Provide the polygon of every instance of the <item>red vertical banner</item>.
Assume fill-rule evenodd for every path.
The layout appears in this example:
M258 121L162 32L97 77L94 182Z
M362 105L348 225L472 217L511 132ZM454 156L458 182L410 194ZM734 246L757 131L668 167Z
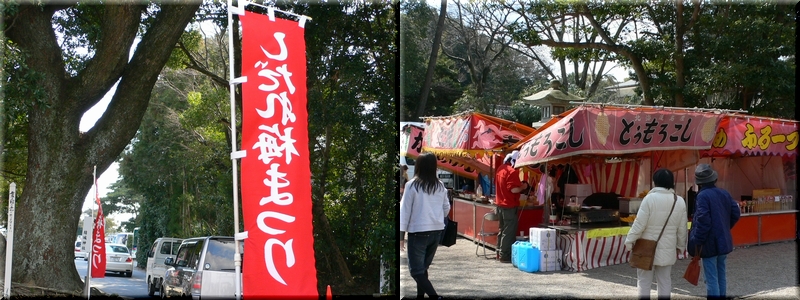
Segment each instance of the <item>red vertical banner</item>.
M91 278L104 278L106 267L105 235L104 231L105 227L104 219L96 178L95 180L96 202L98 206L98 212L94 223L93 234L92 249L91 251L92 255L90 260L91 266Z
M243 268L243 296L260 298L318 297L315 263L312 217L311 180L309 156L305 42L304 28L297 22L248 12L240 16L242 27L242 75L248 78L242 85L242 149L248 153L241 160L242 213L248 237L244 243Z

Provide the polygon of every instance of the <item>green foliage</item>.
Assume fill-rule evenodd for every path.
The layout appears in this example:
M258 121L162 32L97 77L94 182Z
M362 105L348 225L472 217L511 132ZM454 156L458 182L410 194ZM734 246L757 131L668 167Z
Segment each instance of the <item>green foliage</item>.
M793 60L795 48L795 26L793 5L770 3L750 4L734 4L702 5L699 19L692 29L686 33L685 64L686 86L682 91L686 97L685 106L712 107L748 110L751 114L787 118L793 118L795 90L795 65ZM652 59L645 67L656 75L653 80L653 91L660 105L673 105L672 98L679 90L676 86L675 65L673 61L675 11L668 5L660 5L650 17L663 23L664 34L639 42L644 46L637 49ZM689 19L690 10L684 18Z
M202 41L202 34L197 30L193 30L183 34L181 37L180 42L181 43L179 47L186 47L190 51L197 51L201 45ZM187 55L182 49L176 47L173 52L168 61L166 65L167 67L175 69L179 69L186 68L190 63L189 57Z
M230 159L225 159L224 153L231 152L225 133L228 128L217 120L224 119L227 108L227 94L216 90L206 77L190 76L189 70L167 70L162 74L161 83L155 88L149 109L136 136L128 150L122 154L119 171L125 182L114 191L124 198L138 199L139 205L138 225L142 233L141 246L148 247L154 239L162 236L185 237L208 235L233 235Z
M532 124L541 120L541 109L521 101L517 101L510 107L510 111L506 113L499 116L499 117L507 120L512 121L528 126Z
M324 294L326 284L338 285L342 283L340 268L336 267L335 254L331 242L335 244L358 285L351 287L339 287L343 294L369 294L377 292L381 255L389 265L388 274L396 274L397 259L396 234L396 192L393 170L398 158L387 153L396 153L396 101L394 97L395 75L394 58L397 53L393 38L396 34L393 8L380 3L364 4L346 2L332 5L312 5L301 12L314 17L314 25L307 28L309 135L313 201L323 209L330 225L330 233L317 231L322 227L321 216L315 214L315 244L319 289ZM399 291L396 279L390 275L390 291ZM326 240L327 233L333 236L333 241Z
M595 61L602 58L613 59L619 64L631 67L635 56L641 60L655 105L675 105L676 95L683 94L683 106L713 107L745 109L756 115L791 118L794 106L795 68L794 62L795 42L795 12L792 5L774 2L727 1L723 2L684 3L682 24L678 24L677 5L673 2L642 2L610 3L567 1L548 3L512 3L513 9L523 17L518 22L511 22L505 26L512 34L514 41L529 45L539 45L543 42L561 41L569 43L604 33L613 41L595 41L618 50L610 53L576 44L563 48L551 48L551 54L556 59L562 58L577 61ZM683 65L678 65L677 35L683 31ZM678 86L679 69L684 74L685 86ZM598 22L598 27L590 26L589 16ZM700 5L697 18L692 19L696 5ZM619 39L612 38L617 29L621 29ZM572 41L562 40L560 34L572 37Z

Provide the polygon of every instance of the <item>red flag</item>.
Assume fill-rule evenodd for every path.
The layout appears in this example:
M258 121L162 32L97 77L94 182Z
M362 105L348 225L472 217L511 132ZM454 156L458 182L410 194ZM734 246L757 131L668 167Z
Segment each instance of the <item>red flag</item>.
M99 196L99 192L97 188L97 181L95 178L96 201L98 208L98 212L94 224L92 248L92 256L90 260L91 266L91 277L96 278L104 278L106 267L105 233L104 232L105 227L104 218Z
M258 298L318 297L314 251L309 153L305 47L304 30L297 22L276 18L269 20L268 16L249 12L239 17L242 23L242 75L248 78L243 84L242 149L248 153L241 161L242 210L245 229L249 236L244 242L245 253L242 268L243 296Z

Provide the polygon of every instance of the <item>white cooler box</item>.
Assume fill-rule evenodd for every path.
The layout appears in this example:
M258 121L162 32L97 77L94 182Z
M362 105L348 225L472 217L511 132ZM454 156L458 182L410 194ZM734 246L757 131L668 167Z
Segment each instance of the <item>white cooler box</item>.
M562 250L550 250L546 251L540 251L541 254L540 259L540 265L539 272L557 271L561 271L562 255Z
M530 242L532 246L538 249L543 252L549 250L556 250L557 233L555 229L545 228L531 227L529 230Z

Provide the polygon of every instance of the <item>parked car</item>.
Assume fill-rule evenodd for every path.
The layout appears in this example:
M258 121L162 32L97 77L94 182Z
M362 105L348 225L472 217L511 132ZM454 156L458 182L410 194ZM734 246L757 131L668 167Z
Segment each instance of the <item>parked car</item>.
M106 272L117 272L126 276L127 277L132 277L133 267L133 260L129 249L125 245L119 244L106 244Z
M235 279L234 258L235 250L233 237L222 237L214 236L185 239L181 244L175 258L165 258L165 265L170 266L165 273L161 291L162 298L175 296L186 297L190 296L194 299L205 298L233 298L235 293ZM242 242L239 246L243 251Z
M75 243L74 252L75 250L75 259L79 258L83 258L85 259L87 255L87 253L82 251L81 247L82 243L82 241L78 240Z
M146 275L146 283L148 287L148 292L149 296L153 297L156 291L161 291L161 287L164 275L168 267L164 263L167 258L174 258L183 239L175 238L163 237L155 240L155 241L147 254Z

